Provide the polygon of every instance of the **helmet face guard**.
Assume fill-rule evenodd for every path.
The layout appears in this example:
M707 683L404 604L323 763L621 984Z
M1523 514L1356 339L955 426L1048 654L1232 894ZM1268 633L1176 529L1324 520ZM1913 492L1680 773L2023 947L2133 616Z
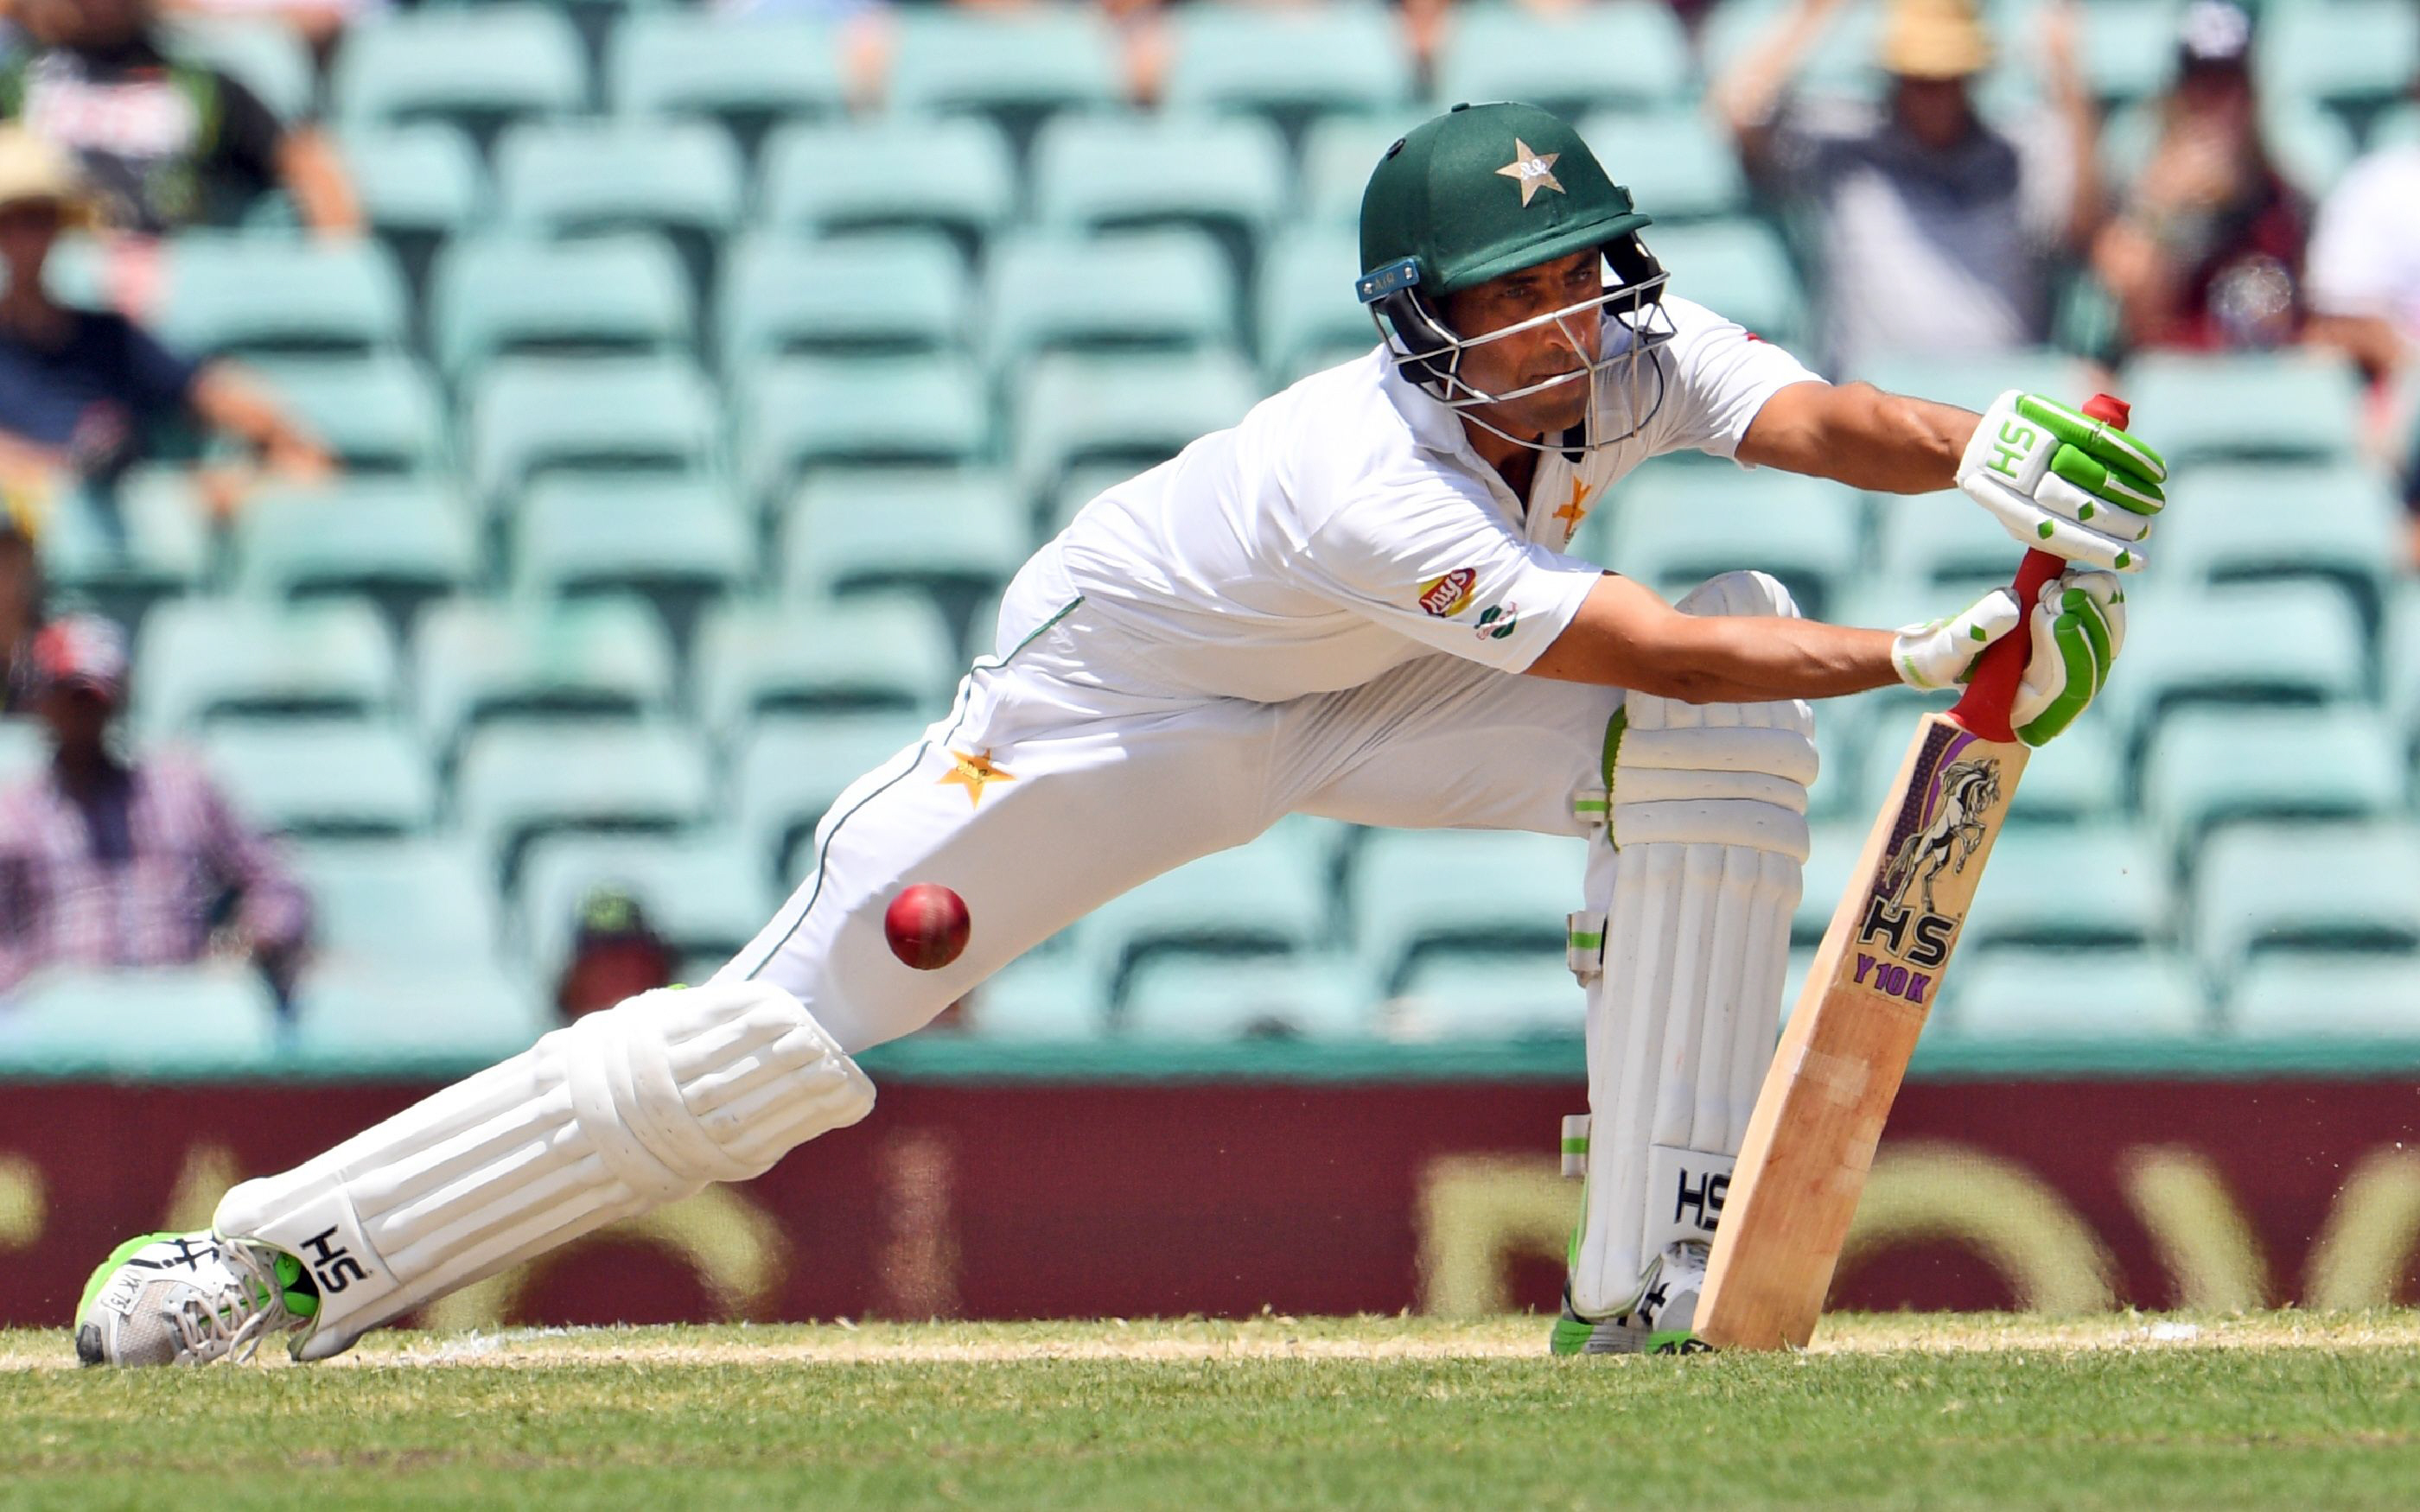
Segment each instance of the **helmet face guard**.
M1357 280L1357 287L1401 374L1476 425L1506 440L1533 451L1594 453L1633 438L1653 418L1663 400L1663 373L1652 355L1676 333L1660 300L1668 276L1633 232L1606 244L1599 251L1614 280L1598 295L1477 337L1466 338L1452 331L1420 290L1419 259L1404 258ZM1592 309L1604 313L1596 359L1571 372L1497 393L1481 389L1461 374L1462 359L1470 350L1552 324L1561 331L1576 351L1588 349L1575 319ZM1576 446L1562 436L1533 439L1513 436L1476 411L1581 380L1588 385L1589 403Z

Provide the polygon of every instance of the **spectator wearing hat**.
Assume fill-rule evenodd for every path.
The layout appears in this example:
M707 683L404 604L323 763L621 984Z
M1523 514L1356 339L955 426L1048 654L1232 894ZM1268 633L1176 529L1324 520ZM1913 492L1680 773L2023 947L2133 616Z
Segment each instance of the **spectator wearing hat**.
M2302 319L2301 277L2309 217L2305 199L2275 168L2266 145L2250 62L2254 28L2249 13L2230 0L2193 0L2181 21L2176 78L2162 101L2160 132L2148 161L2093 250L2094 268L2118 303L2121 332L2130 346L2205 350L2273 347L2297 339Z
M2062 264L2087 245L2099 217L2096 117L2073 57L2077 22L2070 0L2054 0L2037 27L2052 110L2014 133L1986 124L1976 106L1975 83L1993 59L1991 41L1970 0L1891 0L1885 16L1879 63L1889 78L1883 105L1799 98L1792 82L1845 0L1794 0L1770 35L1714 85L1711 100L1731 131L1753 181L1808 217L1825 362L1834 371L1854 376L1874 358L1894 353L1982 353L2042 344L2050 337L2054 279Z
M43 272L62 229L84 219L87 208L69 162L51 146L20 128L0 126L0 265L8 284L0 297L0 492L20 520L39 520L44 501L76 483L105 489L170 423L192 423L250 443L268 471L298 482L322 480L334 470L327 455L266 391L224 360L195 363L170 351L140 326L118 313L69 308L53 301ZM251 481L243 471L211 473L206 480L214 502L231 506Z
M171 755L130 761L112 748L111 729L124 700L127 640L116 625L95 616L74 615L53 622L35 638L37 707L53 747L48 766L0 794L0 994L42 966L135 967L191 964L217 951L241 951L258 964L283 999L300 964L311 918L307 898L270 843L237 819L216 785L198 764ZM215 926L231 894L234 905L226 928Z

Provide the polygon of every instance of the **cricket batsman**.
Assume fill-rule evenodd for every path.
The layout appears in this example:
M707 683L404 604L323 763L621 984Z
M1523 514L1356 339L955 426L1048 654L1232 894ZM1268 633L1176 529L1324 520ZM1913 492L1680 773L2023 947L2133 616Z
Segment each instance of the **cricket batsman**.
M760 935L703 986L648 992L581 1021L292 1169L235 1186L205 1233L135 1238L102 1263L79 1304L75 1342L85 1362L145 1365L247 1356L280 1333L299 1359L320 1360L446 1292L717 1182L752 1179L803 1142L868 1116L876 1091L851 1057L913 1031L1022 952L1125 889L1301 811L1365 825L1516 829L1590 838L1569 958L1585 992L1590 1135L1557 1354L1685 1348L1716 1209L1684 1200L1729 1172L1773 1049L1816 757L1808 702L1890 685L1950 689L1995 640L2023 632L2033 649L2012 722L2035 745L2060 733L2099 690L2124 637L2119 572L2138 569L2165 469L2146 446L2048 398L2009 392L1984 414L1819 378L1789 354L1675 292L1639 233L1651 224L1568 124L1536 107L1458 105L1395 142L1373 172L1361 208L1359 293L1382 336L1370 354L1305 379L1092 502L1016 575L988 656L922 739L847 788L817 828L812 871ZM1587 512L1642 460L1682 448L1903 494L1962 486L2020 541L2071 563L2028 606L2003 588L1941 620L1891 632L1808 622L1773 577L1730 571L1669 605L1644 586L1564 552ZM940 970L910 970L886 944L885 906L917 882L954 888L974 920L970 947Z

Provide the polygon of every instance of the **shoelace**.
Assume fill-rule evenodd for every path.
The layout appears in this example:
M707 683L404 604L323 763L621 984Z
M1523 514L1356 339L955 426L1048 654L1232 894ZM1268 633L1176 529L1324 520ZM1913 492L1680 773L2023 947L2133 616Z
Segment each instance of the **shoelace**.
M197 1297L168 1313L168 1320L196 1363L209 1363L226 1356L240 1364L252 1361L267 1335L299 1320L285 1305L282 1287L273 1273L273 1262L242 1242L222 1241L218 1256L237 1276L240 1284L232 1299L221 1299L217 1305Z

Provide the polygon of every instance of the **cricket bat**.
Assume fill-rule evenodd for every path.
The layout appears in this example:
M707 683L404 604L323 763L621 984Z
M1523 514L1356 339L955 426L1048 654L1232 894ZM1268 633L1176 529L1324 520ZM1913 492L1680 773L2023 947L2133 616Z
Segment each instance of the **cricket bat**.
M1725 1350L1805 1348L1814 1331L1883 1130L2030 751L2010 729L2009 713L2030 647L2023 623L1980 657L1966 692L1951 710L1923 717L1822 943L1756 1103L1722 1208L1693 1328L1705 1342ZM2030 616L2040 590L2066 563L2049 553L2028 551L2013 585L2018 603ZM2123 428L2128 409L2108 395L2096 395L2083 409L2094 419Z

